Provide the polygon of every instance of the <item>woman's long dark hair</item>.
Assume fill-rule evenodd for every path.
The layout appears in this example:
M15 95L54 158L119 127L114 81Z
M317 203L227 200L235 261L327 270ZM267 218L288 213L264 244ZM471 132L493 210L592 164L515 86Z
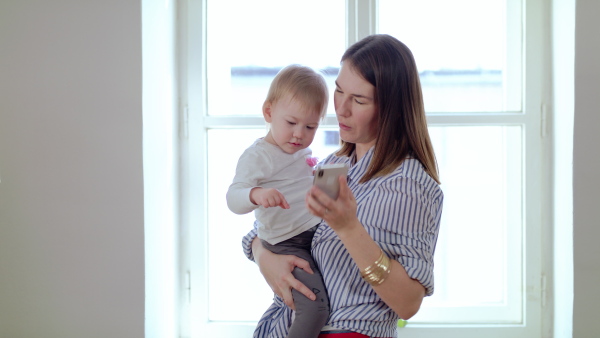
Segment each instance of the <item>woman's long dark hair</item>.
M425 113L419 75L412 53L408 47L398 40L388 35L371 35L350 46L342 57L342 63L349 62L356 72L375 87L375 102L379 113L378 131L373 158L366 173L360 181L365 182L374 177L386 175L394 170L407 157L417 158L424 167L426 171L436 182L440 183L438 175L437 163L429 135ZM343 156L349 156L355 151L355 145L342 141L342 146L336 155Z

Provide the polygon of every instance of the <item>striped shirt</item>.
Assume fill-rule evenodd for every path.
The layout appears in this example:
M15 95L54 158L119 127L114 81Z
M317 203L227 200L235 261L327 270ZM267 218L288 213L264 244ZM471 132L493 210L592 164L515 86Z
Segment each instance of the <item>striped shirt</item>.
M395 259L403 265L410 277L417 280L425 287L427 296L433 294L434 288L433 265L433 256L439 231L443 200L443 194L438 184L426 172L417 159L407 159L393 172L386 176L373 178L363 184L358 182L365 173L373 155L372 147L363 158L354 165L349 157L330 155L322 163L344 163L350 166L348 177L348 183L357 201L357 217L372 238L391 259ZM338 329L344 329L376 337L396 337L398 315L383 302L370 285L361 278L359 270L335 233L326 223L321 223L314 236L312 244L312 254L323 276L330 300L331 313L327 324ZM285 337L292 319L292 312L277 295L274 301L259 322L253 337L266 338L274 338ZM243 238L244 253L252 260L251 242L256 235L255 228Z

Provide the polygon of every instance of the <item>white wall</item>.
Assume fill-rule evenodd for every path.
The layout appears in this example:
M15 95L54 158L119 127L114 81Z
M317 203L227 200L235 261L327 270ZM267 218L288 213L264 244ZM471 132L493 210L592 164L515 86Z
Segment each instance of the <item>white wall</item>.
M2 0L0 6L0 338L134 337L144 337L144 224L142 158L142 74L141 1L120 0Z
M575 107L574 130L573 187L574 269L574 298L573 321L573 338L600 337L600 325L598 325L598 316L600 312L600 223L600 80L600 30L597 16L600 11L600 3L596 0L577 0L576 9L575 68Z

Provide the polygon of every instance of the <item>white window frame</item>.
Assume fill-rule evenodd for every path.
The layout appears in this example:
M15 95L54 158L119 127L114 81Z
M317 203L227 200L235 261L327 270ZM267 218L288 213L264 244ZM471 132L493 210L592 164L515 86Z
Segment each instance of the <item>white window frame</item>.
M523 0L524 43L523 60L512 60L523 63L523 83L516 82L515 87L524 89L522 112L511 112L476 114L447 114L439 113L428 115L429 125L524 125L524 164L525 172L524 229L523 236L525 247L523 262L524 322L517 325L488 324L484 325L410 325L403 329L401 336L420 337L542 337L543 315L552 311L542 311L549 296L545 291L546 279L544 273L551 262L541 260L543 249L551 243L541 233L552 228L544 216L550 212L551 200L543 194L551 190L550 172L547 168L550 139L546 130L546 107L550 101L549 30L549 4L543 0ZM265 126L262 117L244 117L208 116L206 112L206 52L204 43L206 36L205 22L206 4L204 0L181 0L177 2L178 16L179 111L180 135L180 245L179 270L180 336L198 338L207 336L250 337L255 325L246 323L212 323L208 321L208 281L207 223L206 193L207 172L206 159L207 129L214 127L232 126L257 127ZM377 0L347 0L347 45L376 31ZM335 116L327 116L323 125L337 125Z

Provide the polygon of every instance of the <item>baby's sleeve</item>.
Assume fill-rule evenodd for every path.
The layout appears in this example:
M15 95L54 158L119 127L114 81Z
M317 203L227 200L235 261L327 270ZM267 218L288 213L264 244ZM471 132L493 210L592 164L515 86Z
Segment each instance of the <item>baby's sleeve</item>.
M270 162L270 158L264 154L252 148L248 148L242 155L238 161L236 169L236 173L232 183L229 187L226 196L228 208L233 212L237 214L246 214L258 208L258 205L253 204L250 199L250 193L253 188L260 186L261 182L272 175L270 171L271 167Z

